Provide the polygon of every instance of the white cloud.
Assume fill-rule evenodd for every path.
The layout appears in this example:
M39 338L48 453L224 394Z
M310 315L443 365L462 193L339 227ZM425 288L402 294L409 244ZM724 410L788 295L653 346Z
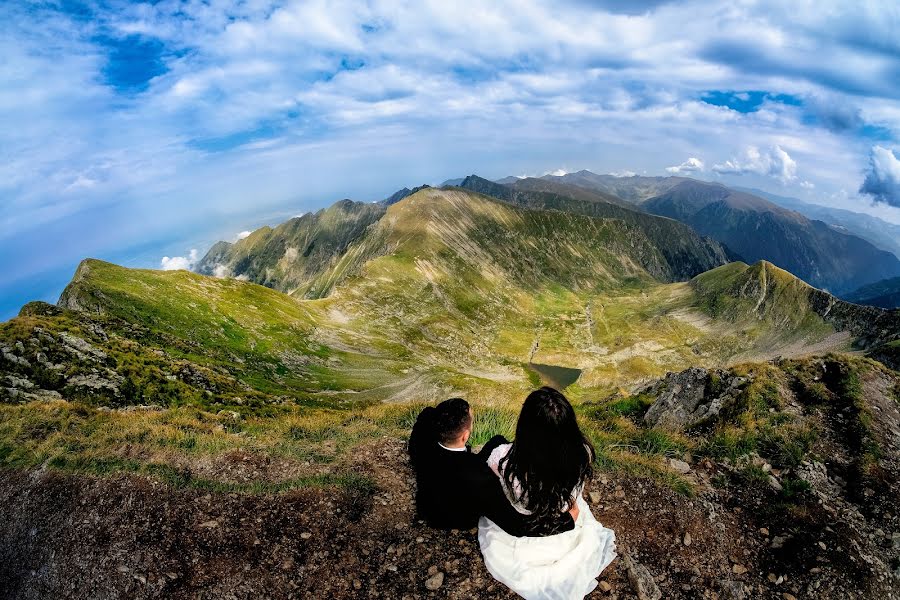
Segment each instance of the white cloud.
M690 173L701 172L706 168L703 161L694 157L690 157L684 162L676 166L667 167L666 170L668 173L677 175Z
M637 175L637 173L633 171L627 170L623 170L619 171L615 171L610 173L612 176L621 178L630 177Z
M812 182L805 180L800 183L801 187L805 189L811 190L815 188L815 186Z
M214 277L223 279L230 277L231 273L230 269L225 265L219 264L214 267L213 272Z
M877 145L871 149L869 160L869 166L863 183L860 188L860 193L868 195L876 202L893 206L900 207L900 158L890 149Z
M728 160L723 163L713 165L712 170L717 173L741 175L751 173L775 178L785 183L796 180L797 164L787 152L777 145L769 149L761 151L757 146L748 146L740 157Z
M197 249L191 249L188 256L178 256L172 257L164 256L160 262L160 268L163 270L190 270L199 258L199 253Z
M242 240L248 237L252 234L252 231L246 230L242 231L237 234L237 240Z

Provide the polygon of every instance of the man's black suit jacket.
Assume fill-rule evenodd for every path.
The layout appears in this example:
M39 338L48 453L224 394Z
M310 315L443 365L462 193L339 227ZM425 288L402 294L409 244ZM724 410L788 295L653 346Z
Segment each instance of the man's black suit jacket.
M487 465L486 459L497 446L507 442L503 436L496 436L487 443L479 454L472 453L467 447L465 452L448 450L440 446L424 423L421 414L410 437L409 449L411 460L416 472L417 487L416 500L419 516L433 527L448 529L468 529L476 527L480 516L486 516L508 533L515 536L546 536L573 529L574 521L568 513L563 513L553 522L540 522L515 510L503 492L499 479Z

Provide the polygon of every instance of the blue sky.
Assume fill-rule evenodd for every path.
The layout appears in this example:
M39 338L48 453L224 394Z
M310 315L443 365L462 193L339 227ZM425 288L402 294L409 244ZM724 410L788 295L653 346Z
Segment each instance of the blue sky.
M93 256L136 267L184 266L218 239L235 240L240 232L330 204L339 198L378 200L396 189L473 173L494 178L587 168L596 172L691 175L870 213L900 223L900 5L896 2L727 2L523 1L486 3L372 0L367 2L269 0L43 1L8 0L0 4L0 316L8 319L27 299L55 300L81 258Z

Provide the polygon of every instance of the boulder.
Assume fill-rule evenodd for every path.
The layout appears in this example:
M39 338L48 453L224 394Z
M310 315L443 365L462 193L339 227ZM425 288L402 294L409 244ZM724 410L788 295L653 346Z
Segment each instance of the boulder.
M734 376L727 371L719 369L710 370L698 367L693 367L677 373L669 373L662 379L640 392L658 397L643 417L646 426L663 428L679 431L704 423L716 417L722 409L732 403L747 382L746 378Z
M638 563L627 553L623 559L623 563L627 571L628 578L639 600L661 600L662 594L657 585L653 576L646 567Z

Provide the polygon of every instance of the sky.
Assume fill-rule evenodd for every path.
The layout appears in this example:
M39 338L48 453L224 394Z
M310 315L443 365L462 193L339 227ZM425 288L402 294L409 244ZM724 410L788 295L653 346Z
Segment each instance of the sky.
M55 300L82 258L93 257L141 268L188 268L218 239L233 241L255 228L323 207L345 197L372 202L400 189L475 173L488 178L587 169L600 173L693 176L868 213L900 224L900 2L748 0L686 2L607 0L465 2L372 0L368 2L270 0L46 1L0 1L0 319L10 318L29 299Z

